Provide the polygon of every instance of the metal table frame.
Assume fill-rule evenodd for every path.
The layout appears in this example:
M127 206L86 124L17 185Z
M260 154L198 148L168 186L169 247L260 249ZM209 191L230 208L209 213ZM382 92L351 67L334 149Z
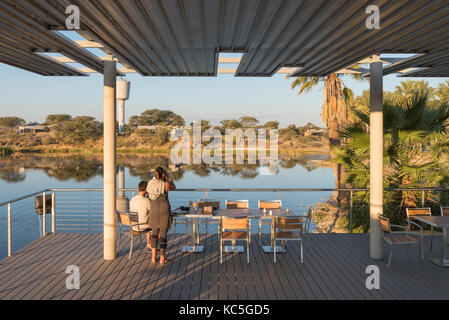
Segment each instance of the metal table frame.
M442 247L441 258L437 258L431 259L434 263L442 267L449 267L449 259L447 247L449 240L448 242L449 217L445 216L415 216L414 219L435 227L442 228L443 232L442 241Z
M191 237L192 243L191 245L187 245L183 247L182 252L200 253L204 251L204 246L199 244L199 223L200 219L210 219L217 220L224 216L231 217L248 217L249 219L272 218L278 216L293 216L295 215L293 211L288 209L281 209L267 210L265 213L263 210L243 209L221 209L212 214L204 214L195 212L183 214L177 214L173 217L188 218L192 219ZM231 246L224 246L224 252L244 252L245 248L242 246L236 246L234 240ZM273 248L270 246L262 246L265 253L273 253ZM280 252L282 251L281 246L277 246L275 251ZM226 215L220 214L221 213L227 212L230 214ZM270 211L272 211L272 216L268 215ZM236 212L233 215L232 212Z

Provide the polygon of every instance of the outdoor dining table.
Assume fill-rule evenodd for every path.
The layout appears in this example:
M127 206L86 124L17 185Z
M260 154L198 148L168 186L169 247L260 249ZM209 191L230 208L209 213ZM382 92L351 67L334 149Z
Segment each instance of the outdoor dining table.
M216 210L211 214L205 214L198 210L196 212L192 207L189 212L176 214L175 217L188 218L192 219L191 238L191 245L187 245L183 247L182 252L193 252L198 253L204 251L204 246L199 244L199 220L204 219L220 220L222 217L237 218L243 218L247 217L251 219L272 218L278 216L293 216L295 215L293 211L289 209L256 210L250 209L222 209ZM231 246L224 246L224 252L244 252L244 246L236 246L234 241ZM273 248L270 246L263 246L264 252L268 253L273 252ZM281 247L277 246L276 251L281 253Z
M449 216L415 216L415 219L422 222L435 227L442 228L443 232L442 241L442 249L441 258L432 259L433 262L443 267L449 267L449 259L447 247L448 246L449 220Z

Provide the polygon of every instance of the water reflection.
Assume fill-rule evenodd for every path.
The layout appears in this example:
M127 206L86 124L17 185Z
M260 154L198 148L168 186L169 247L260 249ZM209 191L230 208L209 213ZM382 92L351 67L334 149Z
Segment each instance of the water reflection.
M102 162L103 160L101 155L92 155L88 156L80 155L48 156L24 155L20 155L4 160L0 161L0 179L8 183L17 183L25 180L27 170L41 170L48 176L60 181L66 181L73 179L77 182L86 182L97 176L102 176ZM204 164L198 165L186 165L176 166L171 163L169 157L164 155L117 155L117 167L126 167L129 171L130 176L137 177L141 180L149 180L152 176L152 172L156 167L161 166L168 169L171 175L174 180L181 180L186 172L190 172L199 177L207 177L215 173L225 176L238 177L242 179L253 179L261 174L262 165L258 164L209 165ZM287 169L302 165L309 172L321 167L329 167L330 155L308 154L302 154L300 155L280 155L279 167ZM277 170L274 174L278 174Z

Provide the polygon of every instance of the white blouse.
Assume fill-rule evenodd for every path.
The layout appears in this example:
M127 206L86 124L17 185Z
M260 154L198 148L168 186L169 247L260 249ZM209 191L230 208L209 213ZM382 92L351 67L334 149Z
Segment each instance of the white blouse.
M165 182L162 180L158 180L155 178L154 178L148 182L147 191L150 199L153 200L157 200L161 194L165 194Z

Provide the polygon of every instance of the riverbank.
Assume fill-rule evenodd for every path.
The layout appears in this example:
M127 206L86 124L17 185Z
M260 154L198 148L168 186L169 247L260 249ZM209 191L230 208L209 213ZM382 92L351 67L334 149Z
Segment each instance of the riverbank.
M87 139L81 143L69 143L60 137L54 132L32 133L22 134L9 131L0 132L0 148L4 148L12 151L8 155L12 153L21 154L101 154L103 151L103 138L91 139ZM136 132L117 136L117 153L122 154L170 154L171 150L176 144L176 142L170 142L168 138L158 139L157 134ZM285 133L280 132L278 140L278 149L281 154L313 153L328 154L330 153L329 141L327 136L305 136L297 134Z

